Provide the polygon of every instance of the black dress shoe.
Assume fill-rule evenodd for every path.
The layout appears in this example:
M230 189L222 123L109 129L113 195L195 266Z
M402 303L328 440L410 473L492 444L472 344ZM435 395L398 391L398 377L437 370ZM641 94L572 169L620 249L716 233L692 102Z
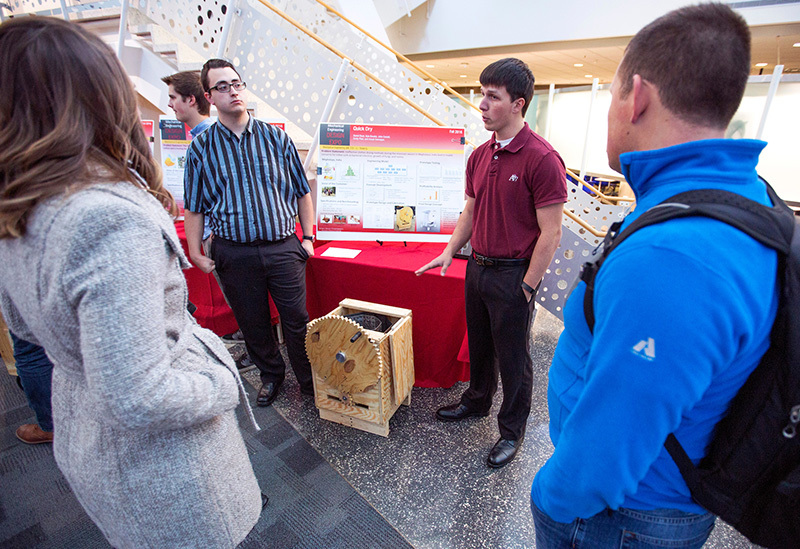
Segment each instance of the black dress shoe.
M472 409L465 405L460 403L457 403L437 409L436 416L438 420L446 422L453 422L463 420L472 417L484 417L488 416L488 411L480 411Z
M271 405L277 396L279 389L282 384L282 380L281 382L268 382L263 384L257 395L257 406L262 406L262 407Z
M522 444L523 440L510 440L501 438L494 446L490 452L487 459L487 465L492 468L501 468L513 460Z

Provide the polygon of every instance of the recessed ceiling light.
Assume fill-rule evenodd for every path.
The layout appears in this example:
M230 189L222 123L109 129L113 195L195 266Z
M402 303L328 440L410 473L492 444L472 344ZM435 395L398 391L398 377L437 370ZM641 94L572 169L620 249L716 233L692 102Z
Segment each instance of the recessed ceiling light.
M583 63L576 63L572 66L577 67L582 67L584 66Z
M594 76L590 74L588 74L583 75L587 78L591 78Z
M758 67L764 67L768 65L769 64L765 63L761 62L763 63L756 63L755 66Z
M794 43L793 46L794 47L800 48L800 42L796 42L798 43Z
M459 75L460 78L467 78L467 75L461 74L463 75Z
M435 65L431 64L427 64L426 67L427 68L435 68Z

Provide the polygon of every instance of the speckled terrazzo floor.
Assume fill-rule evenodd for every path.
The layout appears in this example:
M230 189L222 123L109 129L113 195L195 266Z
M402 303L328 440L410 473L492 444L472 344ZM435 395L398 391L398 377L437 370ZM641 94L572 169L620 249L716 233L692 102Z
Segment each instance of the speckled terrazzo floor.
M491 470L485 464L485 458L497 438L496 415L501 401L498 394L489 417L448 424L437 422L433 414L437 408L458 399L467 384L462 382L448 389L414 388L410 407L401 407L390 421L390 436L385 438L320 419L312 399L301 397L296 382L290 372L282 392L273 406L381 515L417 549L535 548L533 523L529 507L529 491L532 478L553 451L547 431L546 389L548 368L562 326L561 322L544 310L540 310L534 323L532 353L534 368L533 402L524 444L518 457L502 470ZM715 549L735 549L756 547L723 523L717 520L717 526L705 547ZM245 373L245 379L258 386L257 371Z

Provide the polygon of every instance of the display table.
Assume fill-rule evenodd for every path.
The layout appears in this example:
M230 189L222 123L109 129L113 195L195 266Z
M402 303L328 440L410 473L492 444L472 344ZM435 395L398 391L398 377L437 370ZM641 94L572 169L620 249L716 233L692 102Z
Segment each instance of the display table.
M469 380L468 353L466 347L466 321L464 307L464 284L466 261L455 258L444 277L440 276L440 269L433 269L418 277L413 272L439 255L444 248L445 244L409 243L407 247L401 243L353 242L334 241L316 249L307 266L307 305L311 320L323 316L336 308L342 299L350 298L411 309L413 321L413 344L416 387L451 387L455 382ZM331 248L345 248L362 250L358 256L352 259L324 257L324 253Z

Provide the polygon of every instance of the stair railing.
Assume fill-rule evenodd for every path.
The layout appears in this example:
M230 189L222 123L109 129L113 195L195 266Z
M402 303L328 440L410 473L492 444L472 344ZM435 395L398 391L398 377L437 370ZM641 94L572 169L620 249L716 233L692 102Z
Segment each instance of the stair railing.
M444 82L424 69L408 58L364 29L327 3L321 0L316 0L317 3L321 5L327 10L343 20L360 32L397 57L414 70L417 74L438 84L453 95L461 99L468 107L480 112L480 109Z
M582 181L579 175L575 174L571 169L566 169L567 176L573 179L578 185L582 185L587 188L589 193L596 195L597 199L606 204L617 204L620 202L635 202L635 199L631 197L617 196L608 196L603 193L594 185L589 182Z

